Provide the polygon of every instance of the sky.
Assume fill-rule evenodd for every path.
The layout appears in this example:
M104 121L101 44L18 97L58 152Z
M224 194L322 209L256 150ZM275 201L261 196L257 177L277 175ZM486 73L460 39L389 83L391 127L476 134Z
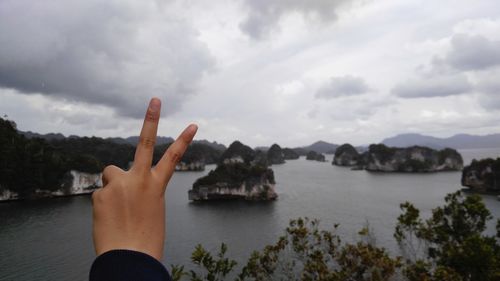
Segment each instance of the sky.
M500 132L500 2L496 0L450 0L432 1L396 0L274 0L192 1L130 0L1 0L0 5L0 115L15 121L19 130L43 133L58 132L68 135L111 137L138 135L149 99L154 96L159 97L163 104L158 135L175 137L189 122L199 125L198 138L229 144L235 139L252 146L268 146L274 143L291 147L305 145L321 140L335 143L370 144L401 133L418 133L441 137L462 133L485 135Z

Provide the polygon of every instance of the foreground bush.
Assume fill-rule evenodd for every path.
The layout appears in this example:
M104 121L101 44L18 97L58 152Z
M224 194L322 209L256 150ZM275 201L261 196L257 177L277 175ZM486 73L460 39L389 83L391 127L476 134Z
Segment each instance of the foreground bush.
M403 212L399 217L395 232L395 238L400 244L403 256L391 257L386 250L371 243L371 238L368 227L359 231L360 239L356 244L344 243L336 232L338 225L329 230L320 230L318 221L305 218L296 219L291 221L284 234L275 244L266 246L262 251L255 251L240 271L236 272L236 261L226 257L227 247L223 243L217 254L213 255L198 244L190 259L197 269L188 271L182 266L173 266L171 272L174 280L251 280L357 280L375 281L392 280L420 280L479 281L500 280L500 221L497 225L498 232L497 237L483 235L487 223L492 217L479 196L475 195L467 197L458 192L446 196L446 205L432 210L432 216L427 220L422 220L419 210L407 202L401 205Z

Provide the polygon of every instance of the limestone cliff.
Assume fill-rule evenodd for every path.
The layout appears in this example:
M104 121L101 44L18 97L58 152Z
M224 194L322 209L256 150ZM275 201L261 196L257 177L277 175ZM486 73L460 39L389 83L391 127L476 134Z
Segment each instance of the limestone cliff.
M97 188L102 186L101 174L99 173L94 174L81 172L72 170L64 176L58 189L53 190L39 189L41 188L35 189L33 193L26 197L22 197L17 193L9 190L0 188L0 201L14 200L30 198L37 198L54 197L87 194L91 193Z
M201 161L197 161L189 163L186 163L182 161L178 163L175 168L175 171L204 171L205 169L205 163Z
M406 148L398 148L388 147L382 144L370 145L369 150L364 160L364 168L369 171L392 172L427 172L450 171L460 171L463 167L463 161L462 157L456 150L447 148L439 151L426 147L415 146Z
M469 187L472 191L485 192L500 193L500 158L495 159L497 160L491 159L473 160L471 164L463 169L461 182L463 186Z
M249 147L244 145L239 142L233 142L229 147L220 160L215 170L210 171L208 175L198 179L193 185L192 189L188 191L189 200L199 201L223 199L266 200L273 200L278 197L274 189L275 185L274 173L272 169L268 168L267 163L268 159L266 154L262 152L255 152Z

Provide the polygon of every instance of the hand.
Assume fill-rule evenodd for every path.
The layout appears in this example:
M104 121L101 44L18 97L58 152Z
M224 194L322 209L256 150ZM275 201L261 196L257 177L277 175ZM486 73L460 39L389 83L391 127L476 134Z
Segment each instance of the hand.
M166 187L175 169L176 164L181 158L197 131L197 125L189 125L166 151L156 166L152 168L152 160L160 113L161 103L159 99L153 98L150 102L144 121L136 151L133 165L129 171L125 171L115 166L107 166L103 172L103 188L96 190L93 194L93 235L95 250L98 255L114 249L124 249L133 250L145 253L159 260L162 258L165 236L165 200L164 195Z

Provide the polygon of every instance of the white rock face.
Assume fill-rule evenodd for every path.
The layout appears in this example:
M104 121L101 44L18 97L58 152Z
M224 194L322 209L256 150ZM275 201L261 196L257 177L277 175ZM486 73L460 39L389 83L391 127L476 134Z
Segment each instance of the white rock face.
M248 200L273 200L277 198L277 195L275 191L275 185L270 183L265 184L257 184L247 188L246 184L242 184L239 188L231 188L227 186L219 185L203 186L196 190L191 190L188 192L189 200L200 201L200 200L223 199L233 199L238 198Z
M0 194L0 201L15 200L16 200L20 197L18 197L18 193L13 192L9 190L4 189L3 191L0 186L0 190L2 190L2 192Z
M85 194L93 192L97 188L102 187L102 173L95 174L85 173L73 170L70 172L73 179L68 193L64 194L64 190L62 189L52 193L54 195L68 195Z
M195 162L187 164L183 162L178 163L175 168L176 171L203 171L205 168L205 164L202 162L196 161L198 162Z
M228 158L224 159L223 162L225 164L244 163L244 159L240 156L234 156L236 157Z

